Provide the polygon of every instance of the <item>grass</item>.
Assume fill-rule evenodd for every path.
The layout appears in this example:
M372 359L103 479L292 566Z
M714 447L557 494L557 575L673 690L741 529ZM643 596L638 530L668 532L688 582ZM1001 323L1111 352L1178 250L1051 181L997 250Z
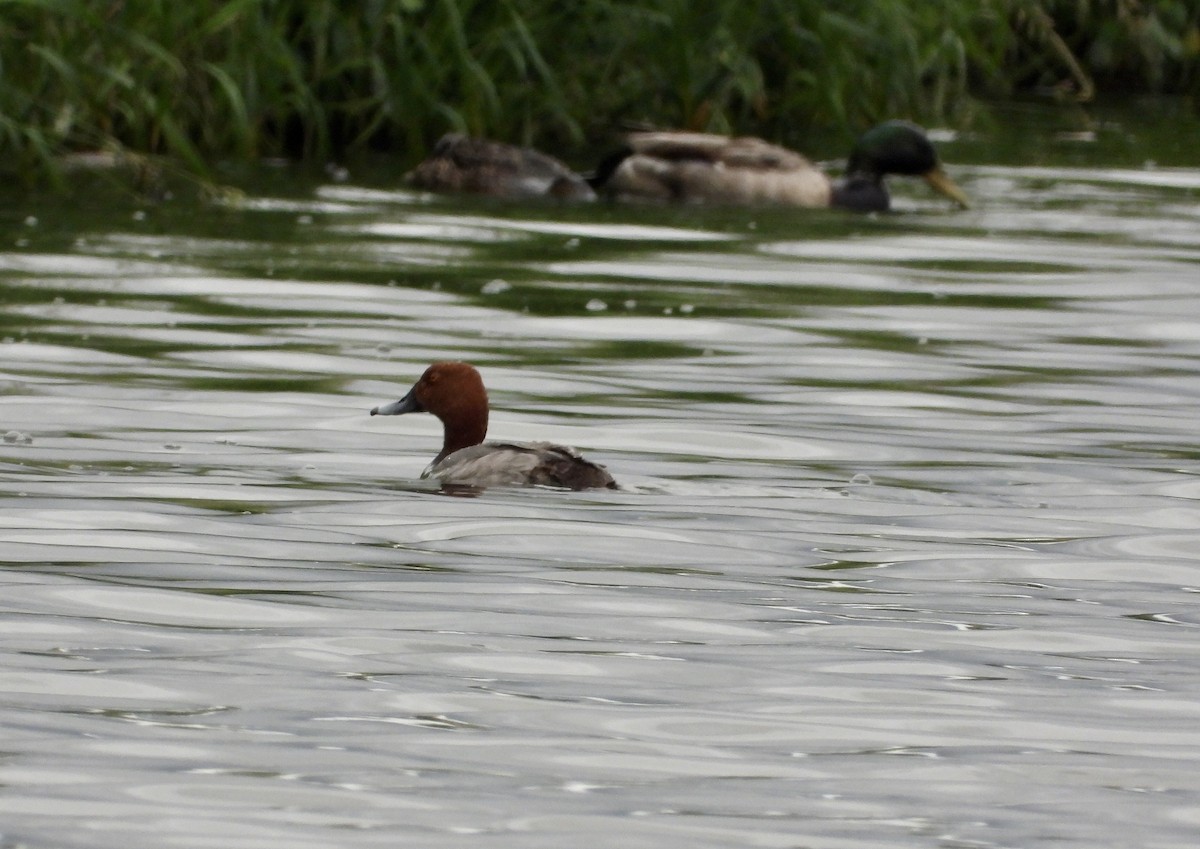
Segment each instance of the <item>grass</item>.
M1076 102L1115 89L1200 94L1200 7L1192 0L844 0L838 4L817 0L587 0L226 0L220 3L183 3L170 0L0 0L0 170L35 181L57 172L70 152L104 150L164 156L196 172L214 160L282 156L320 160L370 149L392 150L411 163L443 132L454 130L558 149L607 144L620 126L642 124L757 133L795 144L816 128L847 138L876 119L900 116L927 122L970 122L979 112L981 99L1031 89Z

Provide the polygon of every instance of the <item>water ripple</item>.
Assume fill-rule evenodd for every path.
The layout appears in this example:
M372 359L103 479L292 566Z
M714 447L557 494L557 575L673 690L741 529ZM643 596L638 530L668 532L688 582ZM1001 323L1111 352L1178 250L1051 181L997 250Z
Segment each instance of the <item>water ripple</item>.
M957 214L897 182L899 214L861 217L764 209L504 206L345 183L182 214L176 201L115 217L34 197L13 205L0 277L7 308L0 336L0 555L5 591L0 640L6 672L1 814L13 845L460 846L466 834L500 846L642 846L1007 846L1192 845L1197 822L1197 522L1197 240L1194 170L962 167L979 207ZM406 390L430 360L472 359L488 379L494 437L566 441L611 468L623 489L582 493L498 489L458 498L417 477L441 445L441 426L427 415L373 420L366 411Z

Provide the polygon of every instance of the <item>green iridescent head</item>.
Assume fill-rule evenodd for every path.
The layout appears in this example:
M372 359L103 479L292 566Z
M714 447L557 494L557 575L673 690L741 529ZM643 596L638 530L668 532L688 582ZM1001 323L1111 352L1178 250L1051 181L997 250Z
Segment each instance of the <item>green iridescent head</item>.
M848 181L865 180L877 183L887 174L919 176L926 180L934 190L952 199L965 208L969 206L969 198L943 171L936 151L923 130L915 124L903 121L888 121L869 130L860 137L848 160L846 175Z

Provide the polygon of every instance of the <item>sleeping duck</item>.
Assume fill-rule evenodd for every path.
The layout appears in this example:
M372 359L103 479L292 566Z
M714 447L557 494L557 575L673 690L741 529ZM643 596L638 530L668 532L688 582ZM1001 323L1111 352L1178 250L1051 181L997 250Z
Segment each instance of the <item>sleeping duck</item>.
M891 203L884 179L887 174L921 176L936 191L966 207L970 204L965 193L944 173L934 147L920 127L904 121L888 121L863 134L849 156L845 177L833 181L801 154L753 137L734 137L688 132L641 132L628 135L626 146L603 162L589 181L601 193L619 200L647 200L728 204L773 204L803 207L836 207L859 211L884 211Z
M432 192L478 194L513 199L550 198L568 200L588 200L596 198L594 191L584 179L559 160L533 149L457 134L447 134L438 141L429 156L406 175L406 182L415 188Z

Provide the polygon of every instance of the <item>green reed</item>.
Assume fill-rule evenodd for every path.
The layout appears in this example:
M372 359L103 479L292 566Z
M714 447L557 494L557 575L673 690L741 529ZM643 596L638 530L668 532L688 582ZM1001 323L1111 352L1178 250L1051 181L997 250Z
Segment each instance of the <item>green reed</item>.
M456 130L560 149L606 144L620 127L639 124L759 133L798 143L815 127L845 136L882 117L902 116L924 121L969 121L981 98L1036 86L1068 98L1085 99L1100 86L1200 94L1200 12L1192 0L848 0L715 0L702 4L681 0L231 0L215 3L160 0L0 0L0 168L9 174L45 175L71 151L104 149L166 155L196 171L214 159L286 155L315 159L375 148L396 151L410 163L443 131Z

